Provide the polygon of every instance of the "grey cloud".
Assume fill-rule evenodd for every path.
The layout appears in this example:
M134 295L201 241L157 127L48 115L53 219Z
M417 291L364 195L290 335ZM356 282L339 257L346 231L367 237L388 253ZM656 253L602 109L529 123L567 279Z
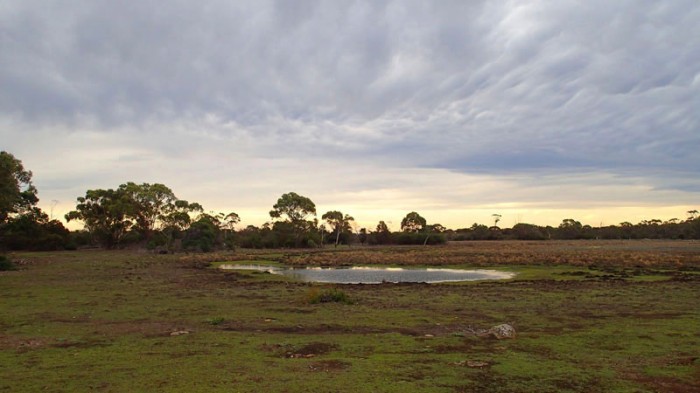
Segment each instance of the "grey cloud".
M179 154L191 146L244 146L250 156L302 156L339 158L347 162L362 159L402 166L438 167L467 172L596 171L649 173L652 169L699 172L700 122L700 5L695 1L606 1L525 3L500 1L452 2L400 1L370 2L277 1L259 2L113 2L75 1L71 5L16 0L0 10L0 115L23 118L27 123L76 123L87 117L109 132L131 127L142 131L145 144L166 154ZM162 140L162 133L147 130L150 125L166 126L183 123L178 141Z

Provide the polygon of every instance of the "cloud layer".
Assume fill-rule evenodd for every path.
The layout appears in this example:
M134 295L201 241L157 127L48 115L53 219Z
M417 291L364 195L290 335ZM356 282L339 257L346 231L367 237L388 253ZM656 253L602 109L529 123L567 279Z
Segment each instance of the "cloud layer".
M348 2L284 1L124 2L76 1L66 4L13 0L0 6L0 131L4 146L33 170L43 198L73 199L88 188L112 187L129 180L161 182L219 207L255 211L262 202L268 207L281 192L309 190L312 198L366 211L381 202L396 206L447 211L513 204L520 209L557 209L577 203L582 209L693 205L700 192L700 42L700 7L696 1L600 1Z

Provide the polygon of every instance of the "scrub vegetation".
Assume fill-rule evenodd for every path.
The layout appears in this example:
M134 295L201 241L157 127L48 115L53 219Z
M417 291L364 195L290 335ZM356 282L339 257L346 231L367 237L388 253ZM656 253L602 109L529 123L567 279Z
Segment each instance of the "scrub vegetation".
M244 250L222 253L167 255L121 250L94 250L9 254L19 270L0 272L0 391L51 391L274 392L359 391L404 392L692 392L700 390L699 332L700 244L693 241L551 241L534 242L460 242L438 247L402 247L341 249L332 252L309 250ZM487 267L520 272L513 280L443 284L324 285L304 283L258 271L222 271L214 266L222 261L272 261L282 264L359 264L468 267ZM517 329L517 338L501 340L479 336L479 332L506 322ZM351 301L314 302L315 294L335 294Z
M240 248L323 248L327 245L426 245L441 245L449 241L510 240L657 239L700 239L700 216L697 210L686 211L686 220L675 218L665 221L657 219L645 220L637 224L626 222L615 225L594 228L569 218L556 227L519 223L510 228L500 228L498 224L502 216L495 213L492 227L476 223L467 228L449 229L438 223L430 223L416 211L409 212L402 220L400 231L392 232L384 221L379 221L375 228L358 228L352 216L336 210L326 212L318 219L315 203L308 197L292 192L282 194L268 214L271 220L258 227L251 225L236 230L242 218L235 212L205 212L202 205L177 198L173 190L162 184L126 182L113 189L91 189L77 199L76 208L65 215L66 221L80 221L85 229L71 232L59 221L48 215L38 207L38 191L32 183L32 172L25 169L21 161L3 150L0 154L0 250L56 250L98 247L109 249L140 248L160 253L181 252L207 252Z

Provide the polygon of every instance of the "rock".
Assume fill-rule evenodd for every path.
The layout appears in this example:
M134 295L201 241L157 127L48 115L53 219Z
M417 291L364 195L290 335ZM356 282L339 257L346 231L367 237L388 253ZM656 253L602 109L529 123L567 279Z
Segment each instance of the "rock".
M502 324L493 327L485 332L478 335L484 337L492 337L498 339L511 339L516 337L516 332L513 326L506 324Z
M456 362L455 365L460 366L466 366L472 368L482 368L490 366L490 363L484 361L472 360L463 360L465 361Z
M186 330L181 330L179 331L172 332L171 331L170 336L176 336L183 335L191 333L190 332Z

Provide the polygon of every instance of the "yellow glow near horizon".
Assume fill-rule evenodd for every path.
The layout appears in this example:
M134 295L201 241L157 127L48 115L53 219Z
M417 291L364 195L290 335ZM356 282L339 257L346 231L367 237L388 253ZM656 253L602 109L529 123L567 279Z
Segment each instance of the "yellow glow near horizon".
M643 220L658 219L665 221L675 218L685 220L687 211L697 209L697 206L681 205L673 206L639 206L569 209L551 209L544 208L532 209L513 206L495 206L486 208L444 209L414 209L431 224L439 223L450 229L468 228L475 223L489 226L494 224L493 214L500 214L499 227L509 228L518 223L525 223L543 226L557 226L565 219L571 218L592 227L618 225L622 222L638 223ZM401 221L409 211L402 209L363 209L358 206L347 205L329 207L317 205L317 219L321 222L320 216L325 212L331 210L339 210L356 218L354 225L355 229L365 228L371 231L375 229L379 221L384 221L392 231L399 231ZM243 220L236 227L243 228L248 225L260 226L271 220L268 213L271 208L242 209L218 208L209 209L205 207L206 211L222 212L226 213L234 211L240 215ZM60 204L53 207L53 218L58 219L71 230L82 229L82 223L73 221L65 224L64 215L75 207L64 204ZM39 204L48 215L51 208L50 204Z

